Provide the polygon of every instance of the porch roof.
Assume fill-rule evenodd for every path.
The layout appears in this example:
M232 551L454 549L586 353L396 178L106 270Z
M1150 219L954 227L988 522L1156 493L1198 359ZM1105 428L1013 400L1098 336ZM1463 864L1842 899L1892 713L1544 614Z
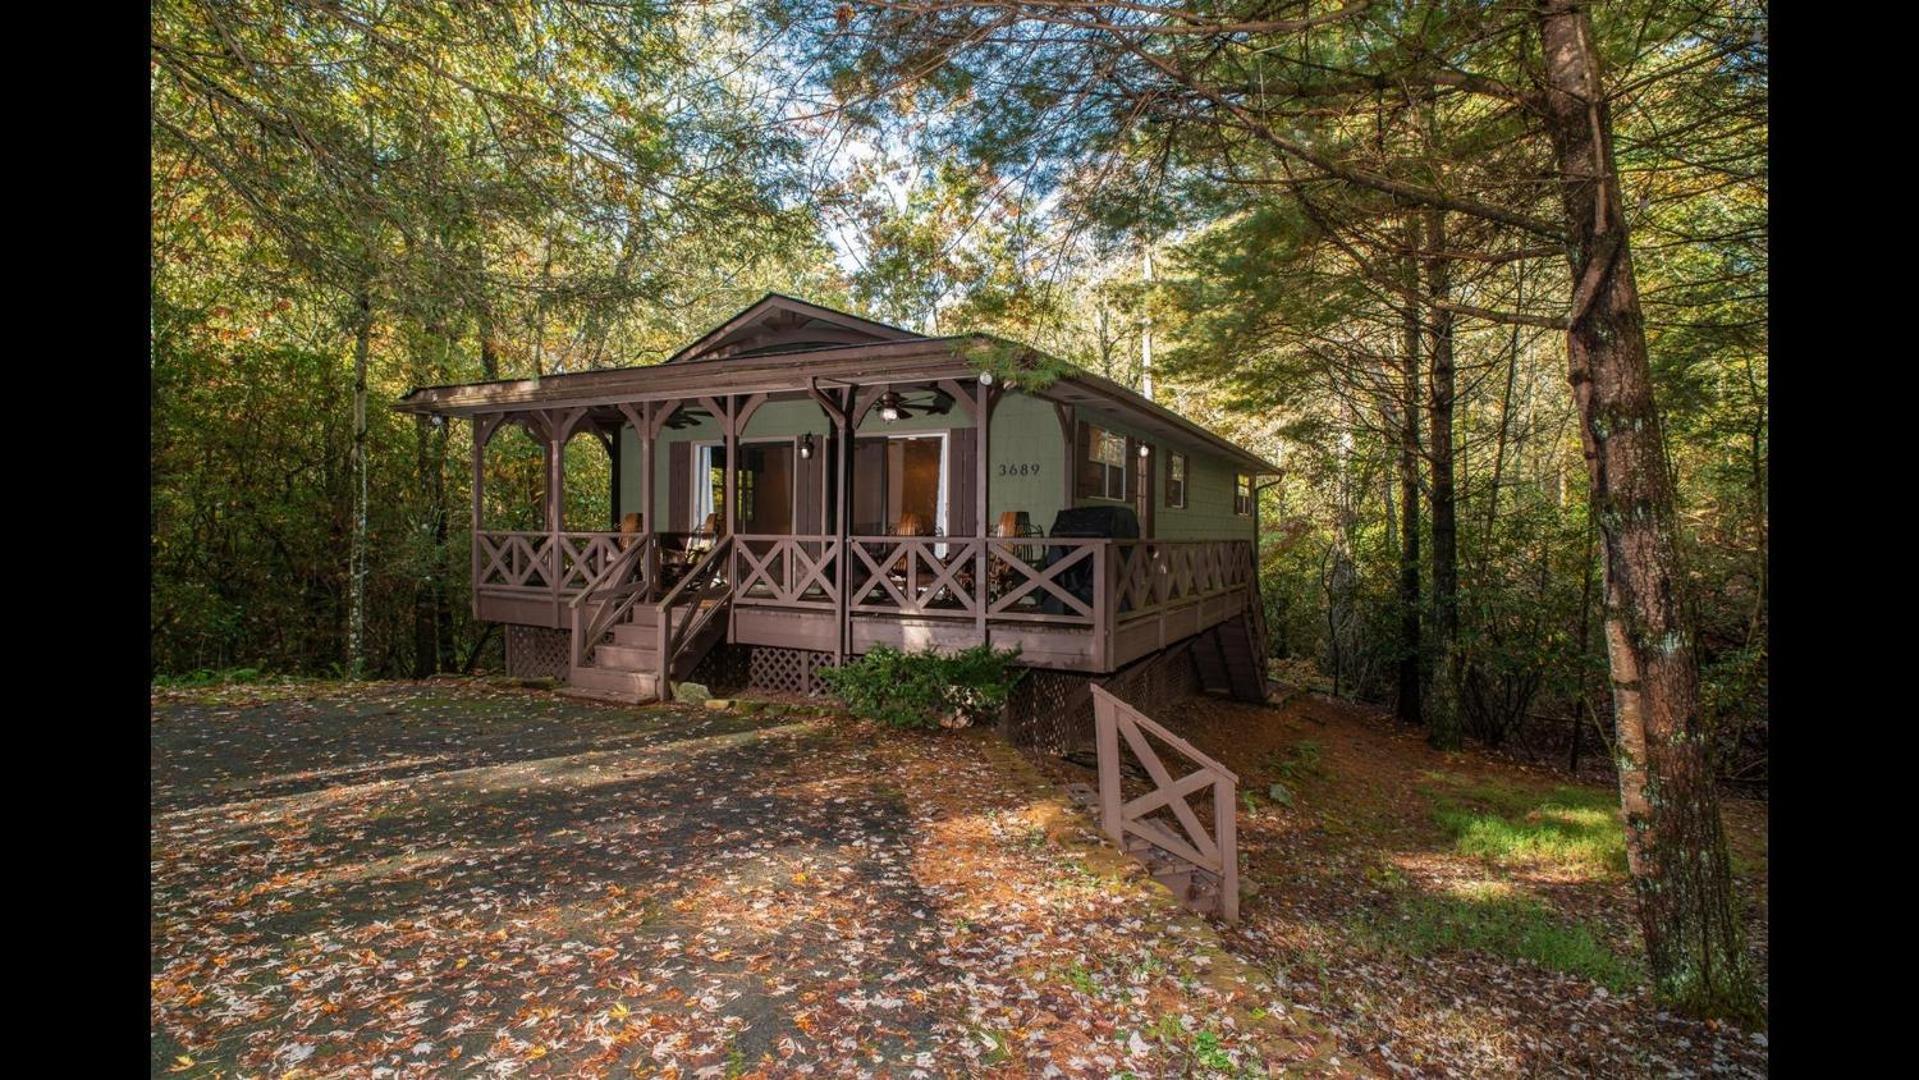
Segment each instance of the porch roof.
M790 350L689 361L690 346L669 363L558 374L535 379L500 380L415 388L393 406L399 412L459 416L613 405L651 400L680 400L721 394L804 392L811 382L824 387L975 378L979 371L967 357L976 350L1014 348L1038 358L1031 348L983 333L830 346L804 346ZM1113 381L1064 363L1066 374L1042 389L1020 388L1022 392L1090 412L1116 417L1161 437L1205 444L1253 473L1278 474L1281 469L1248 450Z

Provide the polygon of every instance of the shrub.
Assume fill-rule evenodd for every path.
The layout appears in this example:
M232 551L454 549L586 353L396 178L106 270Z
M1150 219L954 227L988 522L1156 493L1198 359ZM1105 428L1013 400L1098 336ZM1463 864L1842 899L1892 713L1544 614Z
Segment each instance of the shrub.
M855 716L903 728L957 728L997 717L1022 672L1012 666L1019 654L1017 649L1000 651L983 644L949 654L930 651L907 653L883 645L840 667L822 670L820 676Z

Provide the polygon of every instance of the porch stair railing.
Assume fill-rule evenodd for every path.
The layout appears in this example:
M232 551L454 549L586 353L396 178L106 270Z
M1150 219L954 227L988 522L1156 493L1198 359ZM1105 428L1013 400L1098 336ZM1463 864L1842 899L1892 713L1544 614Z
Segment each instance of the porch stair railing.
M576 668L589 666L594 651L614 625L627 618L634 607L649 596L657 562L654 556L656 540L651 532L636 536L631 545L603 567L568 603L570 626L570 662Z
M663 701L672 698L674 677L683 673L679 665L682 658L689 656L696 660L695 650L711 641L710 631L724 628L724 623L714 623L729 612L734 591L733 536L722 536L658 603L656 627L659 696Z
M1098 685L1091 686L1096 721L1099 819L1103 831L1123 850L1140 858L1183 905L1231 923L1238 921L1239 893L1236 844L1235 793L1238 778L1229 769ZM1122 747L1129 748L1152 786L1144 793L1129 799L1122 787L1123 772ZM1189 760L1197 768L1176 778L1148 739L1149 735ZM1211 789L1211 828L1202 822L1187 799ZM1162 809L1170 812L1172 821L1151 817Z

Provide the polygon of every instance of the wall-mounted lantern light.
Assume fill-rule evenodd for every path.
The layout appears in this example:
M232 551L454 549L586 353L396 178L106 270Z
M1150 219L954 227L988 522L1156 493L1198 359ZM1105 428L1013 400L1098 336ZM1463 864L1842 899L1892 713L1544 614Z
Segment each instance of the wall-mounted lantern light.
M1138 446L1137 452L1139 457L1143 459L1149 457L1151 452L1151 446L1143 443Z
M809 432L804 434L800 442L798 452L801 460L809 460L813 457L814 449L813 434Z

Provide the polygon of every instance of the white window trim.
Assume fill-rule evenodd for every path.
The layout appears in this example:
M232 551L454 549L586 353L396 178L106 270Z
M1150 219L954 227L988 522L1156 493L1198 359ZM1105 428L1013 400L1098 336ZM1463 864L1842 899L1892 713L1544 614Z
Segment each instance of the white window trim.
M1122 440L1121 465L1115 466L1095 456L1090 456L1088 460L1099 467L1101 480L1099 491L1086 497L1108 502L1125 503L1130 501L1128 494L1132 486L1133 471L1136 466L1132 456L1125 452L1124 445L1131 437L1118 430L1088 421L1088 455L1097 455L1100 434L1109 435ZM1120 494L1116 496L1107 494L1106 476L1111 469L1117 469L1121 477Z

